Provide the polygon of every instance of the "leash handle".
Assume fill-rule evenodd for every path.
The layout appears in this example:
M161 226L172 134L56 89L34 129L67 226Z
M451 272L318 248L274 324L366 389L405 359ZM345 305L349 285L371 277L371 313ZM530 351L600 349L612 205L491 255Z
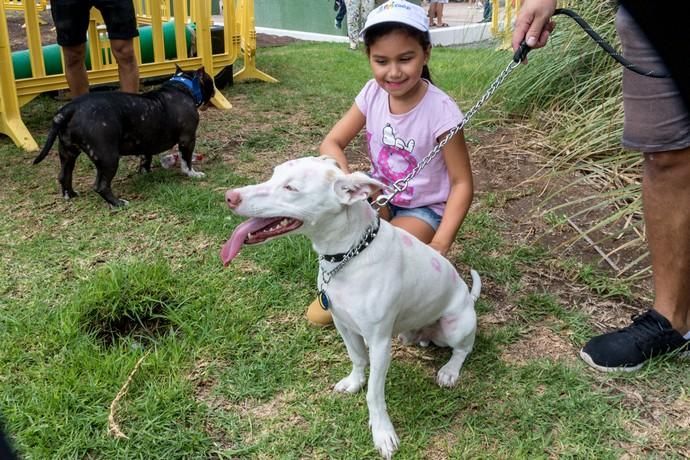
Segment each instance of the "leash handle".
M558 8L554 11L554 15L565 15L572 19L588 34L591 39L616 61L625 68L640 75L655 78L671 78L670 73L661 71L643 68L633 63L625 58L607 42L580 16L572 10L564 8Z
M532 48L528 46L525 40L523 40L520 45L519 47L514 54L513 58L513 62L518 63L519 63L525 60L527 56L527 53L532 50Z

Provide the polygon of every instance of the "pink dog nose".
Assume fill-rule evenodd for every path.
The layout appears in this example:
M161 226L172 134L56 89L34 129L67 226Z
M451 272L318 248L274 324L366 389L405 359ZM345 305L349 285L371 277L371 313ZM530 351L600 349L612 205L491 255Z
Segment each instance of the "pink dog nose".
M228 190L225 195L226 203L227 201L228 206L232 209L236 208L241 202L241 197L240 193L234 190Z

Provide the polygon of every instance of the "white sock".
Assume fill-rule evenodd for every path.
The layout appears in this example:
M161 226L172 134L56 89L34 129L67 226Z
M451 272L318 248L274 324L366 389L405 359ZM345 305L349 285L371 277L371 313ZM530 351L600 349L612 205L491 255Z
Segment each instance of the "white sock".
M689 340L690 340L690 331L688 331L683 337L684 339Z

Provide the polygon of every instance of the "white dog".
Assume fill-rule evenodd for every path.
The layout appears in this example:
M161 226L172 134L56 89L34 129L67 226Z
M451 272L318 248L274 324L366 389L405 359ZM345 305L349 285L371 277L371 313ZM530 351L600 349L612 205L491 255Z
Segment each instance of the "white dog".
M227 191L225 200L236 214L252 218L237 227L220 252L225 266L236 256L243 244L254 244L291 233L301 233L309 238L320 257L318 284L322 301L331 310L335 325L344 341L353 365L351 373L335 385L335 391L353 393L363 388L365 381L365 367L370 364L367 398L370 425L375 445L384 458L390 458L398 446L399 441L387 412L384 395L385 379L391 358L391 342L394 335L401 334L406 341L429 342L452 348L452 358L439 370L436 381L445 388L456 385L461 367L473 347L476 329L474 304L480 293L481 283L478 274L472 269L472 293L448 260L407 232L379 219L366 199L384 185L362 173L343 174L333 159L326 157L308 157L286 162L276 167L270 181Z

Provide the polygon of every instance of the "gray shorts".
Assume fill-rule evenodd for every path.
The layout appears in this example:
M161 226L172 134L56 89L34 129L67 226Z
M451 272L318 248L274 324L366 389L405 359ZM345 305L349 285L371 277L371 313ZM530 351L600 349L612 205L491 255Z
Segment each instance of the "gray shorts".
M690 115L685 107L675 84L671 78L655 78L639 75L627 69L623 70L624 126L622 144L625 148L646 153L680 150L690 146ZM616 27L622 44L624 57L640 67L659 71L668 72L662 61L628 12L620 7L616 17Z
M413 217L423 221L432 227L435 232L438 228L441 221L441 216L428 207L406 208L400 207L392 204L388 204L391 215L391 220L395 217Z

